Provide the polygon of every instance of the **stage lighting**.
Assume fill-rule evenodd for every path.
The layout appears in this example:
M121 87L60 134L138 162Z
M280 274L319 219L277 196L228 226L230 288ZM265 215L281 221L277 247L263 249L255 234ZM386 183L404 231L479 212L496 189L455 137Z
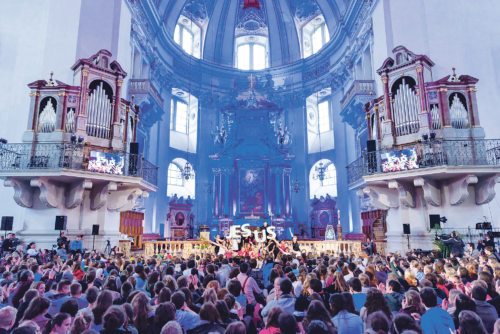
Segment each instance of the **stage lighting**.
M72 134L70 138L71 142L71 143L76 144L77 140L77 138L76 134Z

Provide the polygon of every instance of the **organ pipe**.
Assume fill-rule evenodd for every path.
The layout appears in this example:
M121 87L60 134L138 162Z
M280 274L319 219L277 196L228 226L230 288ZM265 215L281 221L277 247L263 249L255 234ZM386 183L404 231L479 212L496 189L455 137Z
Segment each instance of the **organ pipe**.
M418 98L406 82L404 78L396 92L393 105L395 126L397 136L400 136L418 132L419 128L418 117Z
M102 81L90 94L88 105L88 116L86 130L87 128L87 134L94 137L105 138L109 138L110 136L111 117L113 108L109 97L103 87Z

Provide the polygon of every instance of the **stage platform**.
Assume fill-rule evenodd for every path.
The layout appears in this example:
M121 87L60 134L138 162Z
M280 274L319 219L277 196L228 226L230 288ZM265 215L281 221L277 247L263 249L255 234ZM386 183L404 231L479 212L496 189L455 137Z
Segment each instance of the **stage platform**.
M186 240L164 241L148 241L144 242L144 256L151 256L160 254L164 251L169 254L186 258L192 255L204 256L208 254L214 254L214 246L213 246L205 240L202 239L198 240ZM338 255L339 253L359 255L364 254L362 250L362 242L358 241L331 240L298 240L301 250L306 253L312 252L317 254L324 253ZM380 247L379 250L385 249L385 247Z

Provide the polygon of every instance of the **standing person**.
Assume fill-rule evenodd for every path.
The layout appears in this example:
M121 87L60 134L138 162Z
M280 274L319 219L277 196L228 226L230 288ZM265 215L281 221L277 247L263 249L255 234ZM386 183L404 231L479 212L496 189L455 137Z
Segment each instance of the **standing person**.
M248 263L244 262L240 266L240 273L237 277L238 281L241 283L243 292L247 298L248 303L252 304L256 304L256 294L261 294L262 292L254 278L248 275L249 267Z
M0 309L0 334L8 334L12 328L15 322L17 311L15 308L8 306Z
M453 231L450 239L445 240L441 241L446 245L450 246L450 254L454 257L463 257L464 253L464 249L465 245L461 238L458 235L456 231Z
M373 255L374 250L374 246L372 241L370 237L367 237L367 239L365 243L363 243L363 248L366 254L369 256Z
M66 251L67 253L69 249L69 241L67 237L65 236L65 232L61 231L60 230L60 235L57 239L57 243L58 247L64 248Z
M472 289L471 297L476 305L476 309L475 313L481 318L484 325L488 333L492 333L494 326L495 322L498 318L498 315L496 309L486 301L487 294L487 290L479 285L475 285ZM459 316L459 322L460 320L460 314Z
M361 318L355 312L352 295L346 292L341 294L337 293L331 296L330 300L332 320L333 323L337 329L339 334L363 334L363 322Z
M431 333L438 334L449 334L455 331L455 326L452 318L447 312L437 305L437 296L435 292L432 288L426 287L421 290L420 294L424 305L427 311L422 315L421 320L421 325L422 329L425 334Z
M70 244L70 250L73 254L78 253L82 254L83 252L83 235L78 235L76 239L71 241Z

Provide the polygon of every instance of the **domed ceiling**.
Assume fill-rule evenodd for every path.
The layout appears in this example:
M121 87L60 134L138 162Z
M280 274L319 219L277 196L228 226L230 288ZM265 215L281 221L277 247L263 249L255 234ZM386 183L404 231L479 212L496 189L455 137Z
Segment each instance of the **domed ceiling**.
M234 63L235 42L238 37L251 35L268 37L269 53L268 66L273 67L291 63L302 58L301 50L304 46L301 37L302 28L313 19L317 20L319 16L326 24L330 38L330 42L335 41L335 36L342 33L344 17L353 1L347 0L168 0L154 1L156 10L163 23L167 34L173 37L176 25L180 18L186 17L193 21L202 31L200 58L215 63L232 67Z

